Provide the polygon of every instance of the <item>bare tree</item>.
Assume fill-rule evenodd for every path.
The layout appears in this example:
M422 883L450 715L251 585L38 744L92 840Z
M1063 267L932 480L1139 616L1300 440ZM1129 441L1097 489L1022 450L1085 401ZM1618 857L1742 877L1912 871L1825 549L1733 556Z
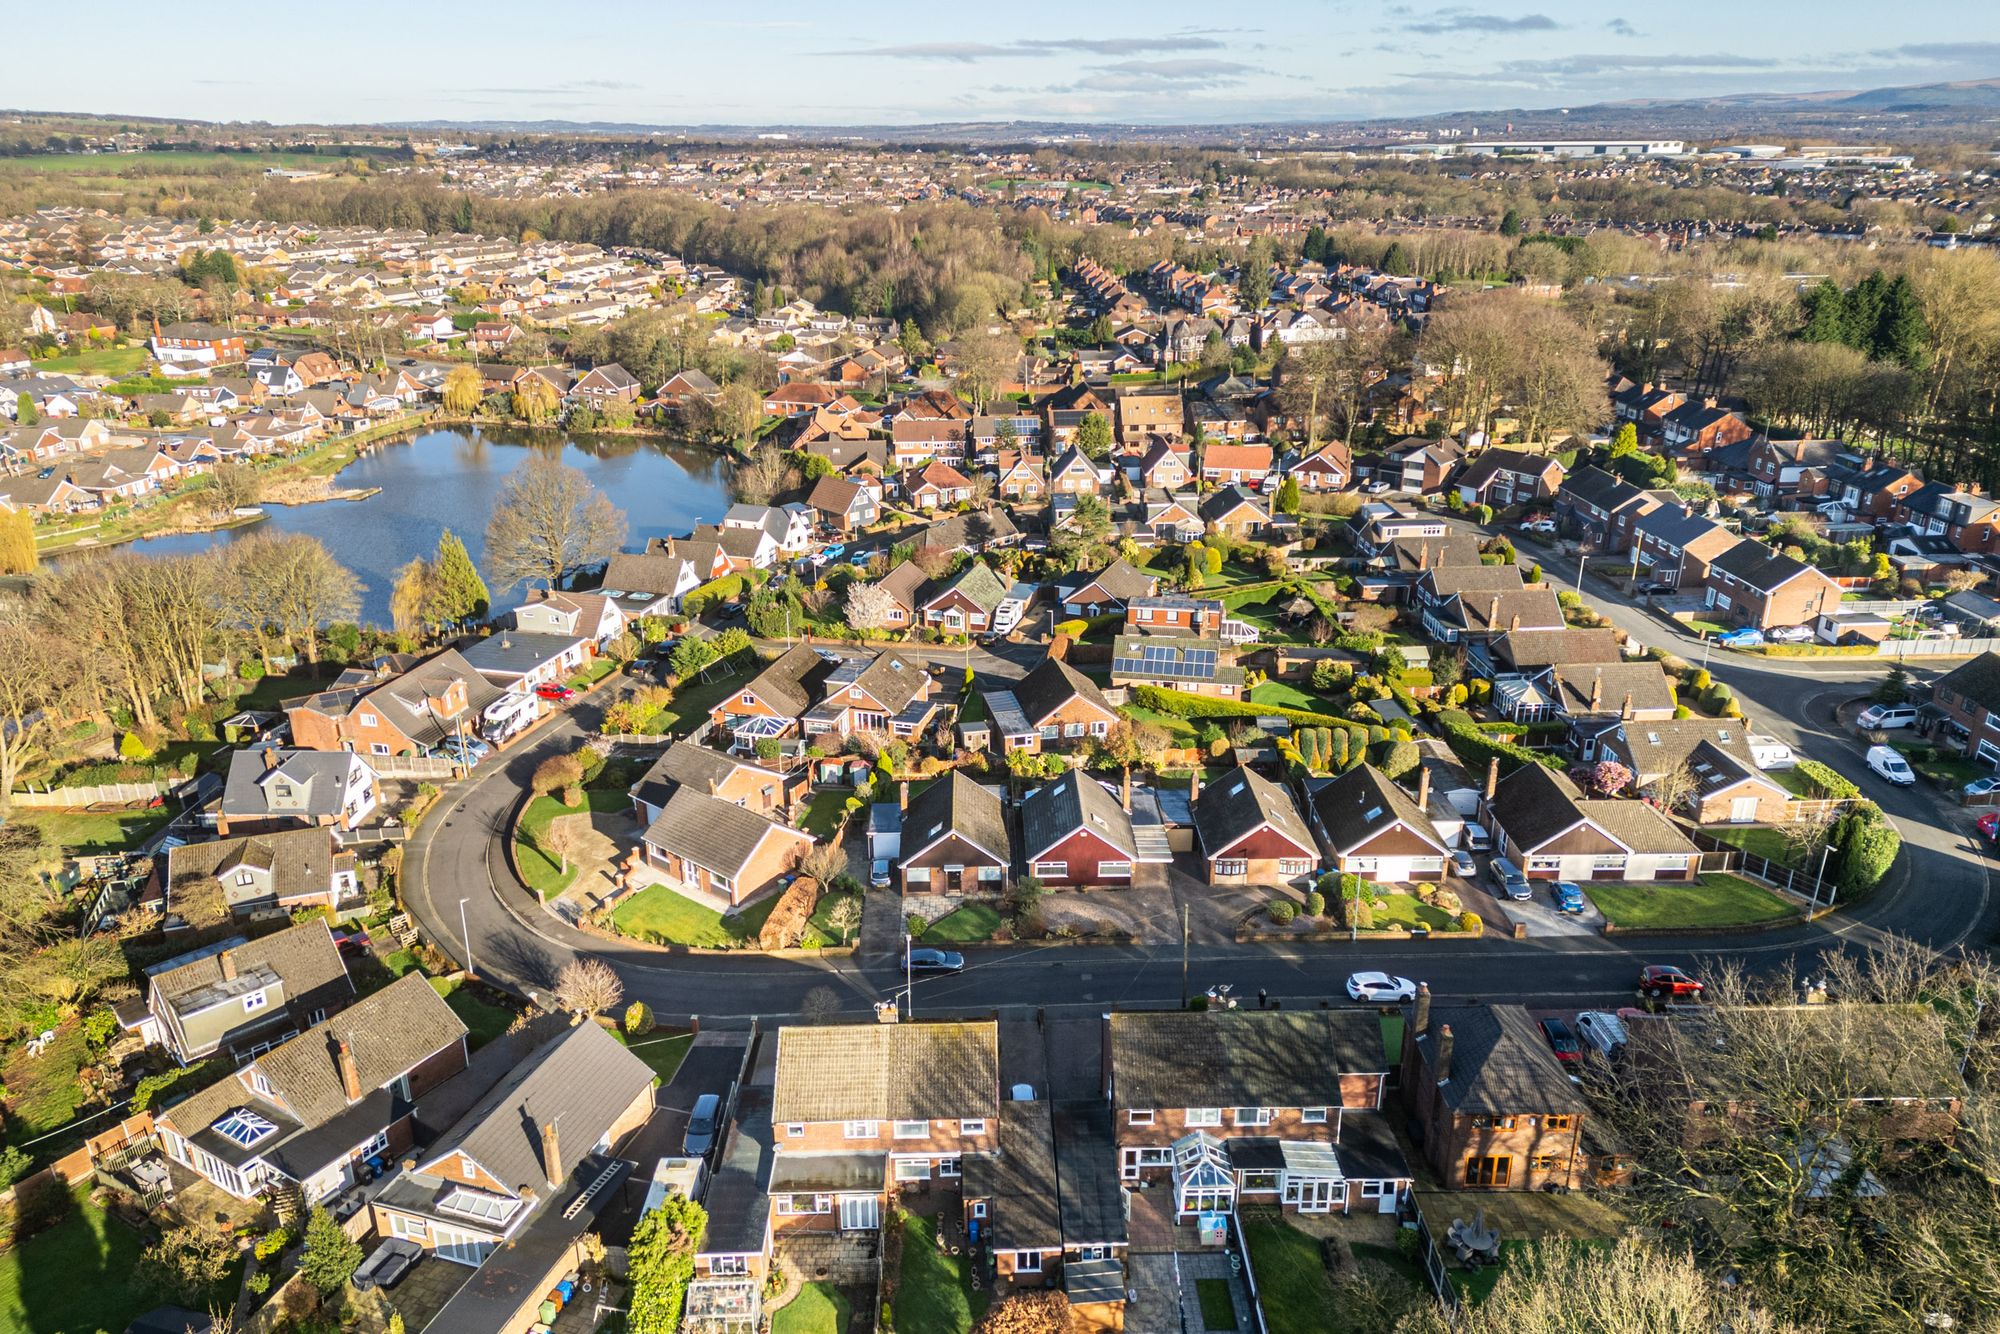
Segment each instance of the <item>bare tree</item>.
M799 874L811 878L824 887L837 877L847 872L847 860L845 855L838 847L822 843L814 846L800 858L797 868Z
M593 1015L614 1010L623 998L622 982L608 964L596 957L580 957L564 965L556 978L554 994L558 1004L578 1021Z
M87 701L94 660L77 661L60 638L28 622L17 609L0 614L0 811L4 811L23 772L47 757L51 742Z
M977 410L982 412L1001 387L1017 374L1022 347L1019 339L1008 335L977 332L967 334L956 340L955 349L959 369L957 383Z
M829 908L827 921L841 933L842 944L850 943L855 930L860 926L863 916L863 905L860 895L848 895L841 898Z
M558 816L549 823L538 842L542 850L558 859L561 873L566 877L570 868L570 859L580 848L583 841L576 821L582 817Z
M608 559L625 539L627 518L580 472L553 455L537 453L507 479L486 530L487 561L504 589L525 581L538 580L547 588L557 587L575 570Z
M732 479L732 489L737 500L744 503L761 505L770 503L784 485L787 469L786 461L776 444L766 442L736 466Z
M1810 872L1817 871L1813 861L1830 837L1836 820L1835 808L1826 802L1808 805L1795 804L1791 818L1777 828L1800 869Z
M337 562L319 539L302 534L259 534L227 548L231 579L229 600L241 623L265 645L267 633L275 633L293 652L302 649L309 663L319 662L319 631L326 625L355 617L359 612L361 587L355 575Z
M1644 786L1644 791L1657 802L1661 810L1672 813L1680 810L1688 804L1699 790L1699 783L1688 764L1682 763L1663 772Z

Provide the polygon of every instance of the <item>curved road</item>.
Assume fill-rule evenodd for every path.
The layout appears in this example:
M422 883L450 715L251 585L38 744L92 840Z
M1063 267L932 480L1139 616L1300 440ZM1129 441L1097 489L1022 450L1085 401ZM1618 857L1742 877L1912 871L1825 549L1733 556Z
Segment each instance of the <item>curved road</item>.
M1235 944L1196 948L1186 961L1193 993L1227 981L1244 997L1262 988L1291 1006L1338 1000L1346 973L1366 966L1425 979L1443 1000L1512 1000L1568 1007L1629 1002L1633 977L1642 962L1738 960L1756 971L1811 967L1820 952L1899 933L1944 949L1986 945L1996 934L1992 865L1964 814L1939 802L1926 788L1896 789L1878 781L1861 766L1861 746L1838 732L1833 710L1870 690L1882 670L1846 660L1778 660L1716 651L1708 664L1713 676L1730 684L1758 726L1858 780L1902 830L1906 852L1884 887L1856 912L1760 933L1622 942L1612 936L1349 944ZM512 872L505 845L510 820L535 765L549 754L574 749L597 723L597 708L587 699L517 750L448 789L406 850L404 898L431 939L486 978L520 992L546 991L563 963L583 953L603 958L620 972L628 999L644 1000L666 1019L794 1015L814 989L829 988L843 1010L860 1012L902 987L899 956L783 960L755 954L677 955L580 933L542 910ZM1120 1003L1177 1002L1183 993L1181 950L1175 946L1021 945L975 949L963 974L918 980L915 1005L920 1012L966 1014L1012 1005L1097 1010ZM1607 596L1593 596L1595 604L1635 637L1699 659L1702 647L1677 626ZM1018 674L1025 655L1003 647L1004 659L974 650L972 664L983 673ZM965 651L914 650L911 656L962 663ZM1572 587L1550 568L1550 582Z

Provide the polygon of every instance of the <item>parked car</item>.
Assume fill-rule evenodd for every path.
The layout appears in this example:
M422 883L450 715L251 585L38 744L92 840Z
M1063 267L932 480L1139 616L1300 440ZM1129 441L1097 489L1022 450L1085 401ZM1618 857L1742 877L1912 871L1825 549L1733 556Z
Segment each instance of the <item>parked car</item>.
M1659 580L1654 580L1638 584L1635 588L1635 593L1642 595L1665 595L1674 593L1676 589L1675 585Z
M535 693L538 698L560 702L570 700L577 694L575 690L565 685L551 682L540 685L536 687Z
M1809 642L1814 636L1812 628L1804 625L1775 628L1767 635L1771 642L1784 644Z
M1465 847L1474 852L1483 852L1490 850L1490 836L1483 827L1473 823L1467 823L1464 827L1462 836Z
M371 938L365 929L358 927L334 929L331 933L333 942L340 953L347 956L360 957L368 954L371 947Z
M1416 984L1409 979L1376 971L1364 971L1351 974L1346 983L1347 994L1354 1000L1368 1002L1412 1000L1416 994Z
M1365 489L1368 494L1379 495L1389 492L1392 488L1391 483L1379 480L1369 483Z
M1541 1019L1541 1027L1549 1044L1557 1059L1565 1064L1580 1063L1582 1056L1582 1047L1576 1035L1562 1019L1554 1017Z
M1629 1041L1629 1035L1623 1020L1618 1015L1602 1011L1587 1011L1578 1013L1575 1030L1581 1044L1607 1058L1614 1057L1621 1052Z
M1914 706L1907 704L1875 704L1864 710L1857 719L1857 725L1864 730L1889 730L1909 727L1915 722L1917 711Z
M484 742L467 738L463 742L458 738L449 738L440 745L439 749L446 757L454 762L469 767L476 766L482 759L491 754L491 746Z
M1452 850L1451 857L1453 872L1463 878L1470 879L1475 878L1477 873L1477 865L1471 853L1462 849Z
M964 956L958 952L927 948L914 948L909 951L909 966L912 971L925 972L957 973L964 969Z
M1985 778L1978 779L1964 785L1962 793L1969 798L1986 796L2000 790L2000 776L1990 776Z
M684 1135L683 1155L690 1158L705 1158L714 1146L721 1114L721 1097L714 1093L704 1093L698 1097L690 1114Z
M874 888L887 888L891 885L890 863L885 859L874 859L871 864L870 885Z
M1585 897L1579 886L1572 882L1564 881L1556 881L1552 888L1552 897L1558 911L1571 914L1582 914L1585 909Z
M1981 834L1989 840L2000 840L2000 811L1990 811L1980 817L1976 823L1977 828Z
M1557 531L1557 526L1553 519L1545 518L1535 518L1522 523L1520 527L1521 531L1539 535L1554 535Z
M1869 769L1885 780L1896 786L1912 786L1915 781L1915 774L1901 754L1888 745L1870 746L1866 754L1866 762Z
M1507 858L1497 856L1488 865L1488 878L1494 889L1507 898L1519 901L1532 899L1532 887L1517 866Z
M1641 969L1638 985L1641 992L1652 999L1700 998L1705 985L1675 966L1667 965L1647 965Z
M1723 647L1733 649L1748 649L1764 646L1765 637L1762 631L1753 627L1743 627L1720 635L1716 642Z
M833 544L822 549L819 555L823 556L829 562L838 560L845 555L847 549L845 544Z

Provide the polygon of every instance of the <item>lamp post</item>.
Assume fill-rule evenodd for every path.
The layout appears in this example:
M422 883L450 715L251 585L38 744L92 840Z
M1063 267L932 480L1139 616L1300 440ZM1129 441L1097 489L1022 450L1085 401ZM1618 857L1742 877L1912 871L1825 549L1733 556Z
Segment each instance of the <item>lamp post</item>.
M906 985L905 989L906 1007L906 1019L914 1019L914 1001L912 947L913 937L906 931L905 939Z
M473 949L467 921L466 908L467 898L462 897L458 900L461 913L461 932L466 954L466 970L469 975L476 974L473 959Z

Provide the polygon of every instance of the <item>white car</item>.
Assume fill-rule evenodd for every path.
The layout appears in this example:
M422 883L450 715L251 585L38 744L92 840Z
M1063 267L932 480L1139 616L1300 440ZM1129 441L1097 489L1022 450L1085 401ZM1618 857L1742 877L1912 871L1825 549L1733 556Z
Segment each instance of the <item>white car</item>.
M1368 1002L1400 1001L1414 999L1417 985L1409 979L1374 971L1365 971L1351 974L1346 983L1347 994L1354 1000Z
M1810 641L1814 636L1813 630L1808 626L1801 625L1776 628L1766 634L1770 641L1778 643L1802 643Z
M1916 720L1917 711L1914 706L1906 704L1877 704L1869 707L1858 716L1857 725L1864 730L1884 730L1910 727Z
M1866 754L1866 762L1870 770L1885 780L1897 786L1912 786L1915 781L1915 775L1902 755L1888 745L1870 746Z
M1366 488L1367 493L1373 495L1385 494L1393 488L1388 481L1377 480L1369 484Z
M1520 531L1541 535L1554 535L1557 531L1557 525L1552 519L1537 519L1522 523Z

